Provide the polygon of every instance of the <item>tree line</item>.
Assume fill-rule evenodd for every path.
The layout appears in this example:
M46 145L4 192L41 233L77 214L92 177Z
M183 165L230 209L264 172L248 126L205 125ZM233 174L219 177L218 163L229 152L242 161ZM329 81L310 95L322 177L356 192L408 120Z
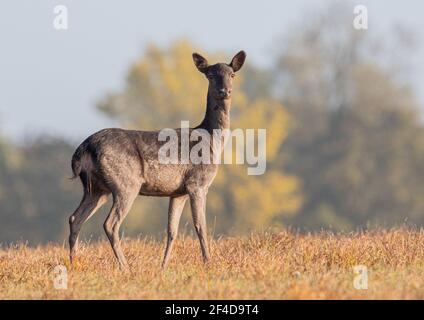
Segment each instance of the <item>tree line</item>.
M334 8L320 16L314 16L283 35L267 67L259 67L249 60L235 82L231 128L267 128L267 169L264 175L248 176L244 165L222 165L208 196L207 213L210 230L214 235L246 233L250 231L291 226L305 230L331 229L345 231L373 226L391 226L409 222L422 226L424 222L424 183L422 178L424 166L424 134L417 97L407 77L408 46L404 45L405 34L394 33L384 37L353 29L347 12L342 8ZM0 142L0 205L1 209L0 242L28 241L35 244L50 241L63 241L67 233L67 218L77 206L82 193L79 182L70 180L70 159L77 144L61 138L44 136L17 145L8 142L4 137ZM205 52L188 41L177 41L165 48L152 44L129 68L124 89L106 94L98 103L98 110L115 120L123 127L149 130L179 126L181 120L189 120L192 125L201 121L204 112L207 83L196 70L191 59L192 51ZM124 235L163 235L167 217L167 202L163 199L139 197L124 224ZM87 237L101 235L105 212L99 212L83 230ZM211 62L225 59L226 54L207 54ZM191 221L187 211L183 216L181 228ZM393 48L398 46L397 54L393 55ZM406 48L403 56L400 47Z

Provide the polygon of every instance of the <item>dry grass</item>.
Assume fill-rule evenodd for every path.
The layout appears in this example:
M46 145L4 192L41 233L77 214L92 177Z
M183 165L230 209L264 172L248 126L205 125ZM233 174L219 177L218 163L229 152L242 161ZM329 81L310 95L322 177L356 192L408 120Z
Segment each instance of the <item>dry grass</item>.
M58 245L51 245L35 248L23 246L14 246L0 250L0 298L5 299L197 299L391 299L424 299L424 230L398 229L339 235L328 233L301 235L288 232L256 234L240 238L225 238L211 242L212 262L207 266L202 265L197 240L190 237L180 237L177 241L169 267L163 274L158 269L162 256L164 244L153 240L125 240L122 245L132 267L132 274L121 274L117 268L109 244L104 242L82 246L78 260L71 270L69 265L66 248ZM369 290L356 290L353 286L354 273L352 268L356 265L368 266ZM68 269L68 290L58 290L53 287L54 267L63 263Z

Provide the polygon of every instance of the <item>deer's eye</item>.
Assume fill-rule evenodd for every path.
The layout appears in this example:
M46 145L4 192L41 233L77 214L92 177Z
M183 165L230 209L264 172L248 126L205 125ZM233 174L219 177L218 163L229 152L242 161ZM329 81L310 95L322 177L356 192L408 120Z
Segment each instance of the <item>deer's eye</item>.
M233 78L235 77L235 73L233 73L230 75L232 79Z

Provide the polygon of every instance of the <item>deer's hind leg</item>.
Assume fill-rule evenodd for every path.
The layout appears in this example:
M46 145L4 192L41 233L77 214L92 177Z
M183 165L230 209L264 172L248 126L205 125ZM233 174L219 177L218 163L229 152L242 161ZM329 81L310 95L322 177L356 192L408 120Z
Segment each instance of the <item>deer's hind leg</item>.
M101 192L89 193L85 189L83 198L79 206L75 211L69 218L70 232L69 238L70 256L71 264L78 251L78 236L82 226L84 222L88 220L102 205L106 203L108 198L107 194Z
M111 208L108 216L104 224L104 229L109 240L115 255L119 263L120 269L124 271L128 271L129 267L126 259L123 252L120 244L119 233L119 229L124 219L128 213L131 208L133 203L139 192L139 188L135 188L124 191L126 192L118 191L113 192L113 204Z

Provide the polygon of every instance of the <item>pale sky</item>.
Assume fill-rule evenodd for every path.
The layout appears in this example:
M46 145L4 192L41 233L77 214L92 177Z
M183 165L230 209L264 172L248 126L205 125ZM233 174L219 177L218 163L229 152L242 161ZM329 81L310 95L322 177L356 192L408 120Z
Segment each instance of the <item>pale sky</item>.
M146 44L152 42L165 46L183 37L191 40L206 50L232 52L243 49L247 52L249 60L257 64L266 66L281 43L281 36L288 27L301 19L305 11L323 10L330 1L303 0L293 1L253 1L239 0L225 1L221 0L209 1L157 1L51 0L2 0L0 8L0 131L6 136L16 140L42 133L64 136L77 141L102 128L114 124L94 109L96 102L108 92L119 89L122 85L129 65L142 53ZM368 8L370 28L384 29L395 23L401 23L416 31L419 43L424 46L424 6L421 0L362 0L351 4L365 4ZM414 59L414 84L423 106L424 96L424 56L416 53ZM53 28L53 8L60 4L67 5L69 17L69 30L59 32Z

